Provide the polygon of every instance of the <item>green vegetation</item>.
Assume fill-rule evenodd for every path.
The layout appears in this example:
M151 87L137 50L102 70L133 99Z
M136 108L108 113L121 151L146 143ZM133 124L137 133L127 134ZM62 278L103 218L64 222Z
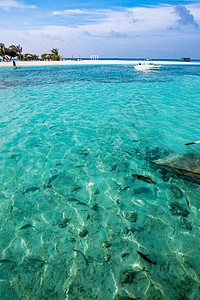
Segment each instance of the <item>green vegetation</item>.
M0 57L2 57L3 61L10 61L14 58L16 57L21 61L26 61L39 60L39 56L35 54L28 53L24 54L22 54L22 47L19 45L12 45L7 48L4 43L0 43ZM53 48L50 54L46 53L42 54L41 56L42 60L60 60L60 55L58 54L58 50L57 48Z
M45 53L41 55L41 58L44 60L60 60L60 55L58 54L58 50L57 48L53 48L51 51L51 54Z

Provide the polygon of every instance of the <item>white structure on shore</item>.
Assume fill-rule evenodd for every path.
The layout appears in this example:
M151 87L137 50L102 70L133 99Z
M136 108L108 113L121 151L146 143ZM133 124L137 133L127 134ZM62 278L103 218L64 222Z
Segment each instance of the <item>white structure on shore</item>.
M98 60L99 58L99 56L97 55L91 55L91 60Z

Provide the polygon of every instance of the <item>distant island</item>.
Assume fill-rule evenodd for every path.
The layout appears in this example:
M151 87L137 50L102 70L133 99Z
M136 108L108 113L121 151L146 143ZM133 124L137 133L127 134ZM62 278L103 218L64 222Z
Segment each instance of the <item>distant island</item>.
M21 61L35 61L39 60L39 55L28 53L22 54L22 47L19 45L12 45L8 47L6 47L4 43L0 43L0 62L2 57L3 62L4 61L10 61L15 58L16 58ZM60 51L56 48L51 49L51 53L45 53L41 55L41 59L44 60L50 60L57 61L61 60L61 56L63 55L59 55L58 51Z

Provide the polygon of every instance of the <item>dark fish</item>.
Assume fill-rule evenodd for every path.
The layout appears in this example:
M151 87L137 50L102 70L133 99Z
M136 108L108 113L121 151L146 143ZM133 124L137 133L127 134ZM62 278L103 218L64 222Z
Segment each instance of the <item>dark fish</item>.
M172 192L175 198L178 199L183 197L182 190L181 192L180 188L174 185L172 185L171 184L170 189Z
M27 229L28 228L32 228L30 227L35 228L34 225L30 224L26 224L22 226L18 229L20 230Z
M142 253L138 251L136 252L147 262L151 264L151 263L155 265L157 264L157 260L156 262L151 261L147 256Z
M152 191L145 187L140 187L138 188L133 190L135 194L142 194L140 193L150 194L151 192Z
M117 164L114 164L115 165L111 168L110 172L111 170L111 172L117 169Z
M140 299L142 298L135 298L127 296L121 296L123 297L118 296L120 297L114 297L114 300L132 300L130 299L135 300Z
M144 181L148 183L151 183L156 184L156 182L152 181L152 180L149 176L145 176L134 174L132 174L132 176L140 180Z
M56 174L52 176L51 176L48 181L49 184L53 182L59 175L60 174Z
M118 193L124 192L126 190L130 188L130 186L127 186L123 188L120 188Z
M189 209L191 209L191 206L189 201L186 197L186 201Z
M70 191L73 192L79 190L81 190L81 187L77 186L75 187Z
M14 261L7 259L0 259L0 263L16 263Z
M25 258L24 261L26 261L26 262L35 264L38 263L42 263L42 264L46 263L44 260L36 258Z
M81 201L80 201L76 198L72 198L74 197L70 198L72 197L66 199L71 202L76 202L76 204L85 205L87 205L87 203L85 203Z
M22 194L24 195L26 193L32 192L36 191L40 189L39 187L29 187L31 188L27 188Z
M89 265L89 263L87 259L83 253L81 251L74 249L74 251L81 254L85 261L87 266Z
M135 228L125 229L125 233L128 234L129 232L133 233L136 232L140 233L138 232L144 231L144 228L142 227L137 227L139 228Z

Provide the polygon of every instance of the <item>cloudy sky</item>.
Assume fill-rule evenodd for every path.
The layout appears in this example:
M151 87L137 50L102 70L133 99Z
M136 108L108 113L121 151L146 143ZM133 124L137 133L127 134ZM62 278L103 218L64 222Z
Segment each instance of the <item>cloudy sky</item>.
M153 58L178 58L187 56L196 59L200 58L200 1L173 1L162 2L154 0L134 0L94 0L91 2L87 0L53 0L0 0L0 42L4 43L8 46L12 44L20 44L23 48L23 53L28 52L39 54L46 52L50 52L52 48L58 47L60 53L66 57L75 56L88 57L92 54L96 54L103 58L107 57L134 58L150 57ZM55 42L59 39L59 43Z

